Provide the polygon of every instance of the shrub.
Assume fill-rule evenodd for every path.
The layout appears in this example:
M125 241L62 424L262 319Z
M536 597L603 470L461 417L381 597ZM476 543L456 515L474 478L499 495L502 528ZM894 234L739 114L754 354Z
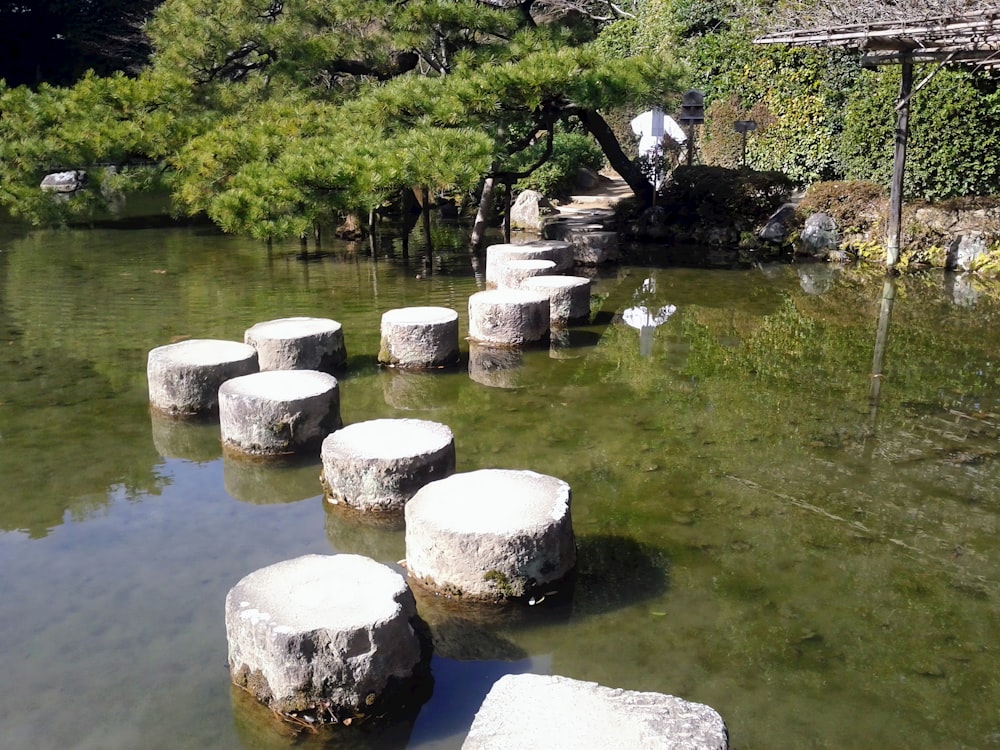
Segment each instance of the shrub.
M562 198L569 195L576 181L578 170L582 167L598 170L605 165L605 154L590 136L578 133L556 133L553 142L553 151L549 160L527 177L517 182L515 186L515 191L535 190L548 197Z
M741 229L749 229L762 223L782 204L788 200L793 186L789 178L779 172L759 172L748 169L732 169L716 166L683 166L676 169L657 197L657 203L665 207L673 222L680 226L691 226L698 223L714 225L731 225Z

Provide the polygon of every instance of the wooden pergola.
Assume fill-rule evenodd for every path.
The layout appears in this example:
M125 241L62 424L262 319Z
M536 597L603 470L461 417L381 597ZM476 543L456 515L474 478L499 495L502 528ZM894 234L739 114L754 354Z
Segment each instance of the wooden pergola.
M1000 4L991 9L961 14L890 20L774 32L753 40L758 44L782 44L805 47L836 47L854 49L861 53L863 65L900 64L902 71L900 91L895 107L896 115L895 145L889 209L887 240L887 267L892 270L899 258L904 174L908 133L909 107L912 96L929 82L943 65L961 65L977 69L1000 69ZM913 82L913 66L917 63L937 63L936 67L914 87Z

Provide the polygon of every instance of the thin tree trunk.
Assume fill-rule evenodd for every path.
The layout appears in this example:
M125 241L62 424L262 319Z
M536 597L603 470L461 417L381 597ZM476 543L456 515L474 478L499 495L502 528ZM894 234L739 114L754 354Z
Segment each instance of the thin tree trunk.
M421 214L425 246L425 254L429 254L432 249L432 243L430 221L430 198L428 186L421 186Z
M475 251L480 250L487 226L489 216L492 211L494 199L495 178L491 176L485 179L471 237L471 249Z
M637 196L646 203L651 203L654 191L654 187L648 178L643 174L638 165L627 156L622 149L612 129L600 114L594 110L580 110L579 115L583 124L594 137L604 152L612 168L617 171Z

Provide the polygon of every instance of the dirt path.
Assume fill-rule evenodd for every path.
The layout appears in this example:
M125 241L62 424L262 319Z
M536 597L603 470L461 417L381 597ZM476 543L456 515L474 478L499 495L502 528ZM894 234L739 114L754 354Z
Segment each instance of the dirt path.
M600 173L599 184L592 189L572 194L570 202L558 206L559 213L568 214L610 210L617 202L634 194L625 181L616 173L609 171Z

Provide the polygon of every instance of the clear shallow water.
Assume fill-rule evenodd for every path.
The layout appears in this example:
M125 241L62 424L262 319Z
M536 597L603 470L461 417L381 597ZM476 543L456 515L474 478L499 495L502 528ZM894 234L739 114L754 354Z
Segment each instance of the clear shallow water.
M301 261L294 245L267 252L256 243L189 229L37 233L0 243L0 740L3 748L285 748L296 742L229 686L223 613L225 592L244 574L272 562L307 553L354 552L392 563L405 556L400 530L362 525L323 506L317 461L275 469L223 460L216 427L177 425L150 419L144 365L147 350L182 336L240 339L253 322L293 315L321 315L343 322L350 362L341 384L344 422L411 415L445 422L456 434L459 469L528 467L569 481L582 568L570 605L474 620L424 597L419 603L438 640L434 694L414 723L377 737L349 736L355 747L459 748L480 699L500 674L522 671L553 673L629 689L660 691L707 703L722 713L736 748L977 748L1000 746L1000 560L996 540L1000 510L999 293L934 274L897 283L877 401L870 398L883 280L823 266L720 271L621 267L603 272L594 289L603 301L595 325L574 330L566 346L523 353L513 370L490 366L427 375L375 368L380 313L404 305L453 306L466 330L466 298L478 288L471 261L461 250L441 250L430 267L336 244L330 256ZM678 308L650 338L619 322L623 310L638 305Z

